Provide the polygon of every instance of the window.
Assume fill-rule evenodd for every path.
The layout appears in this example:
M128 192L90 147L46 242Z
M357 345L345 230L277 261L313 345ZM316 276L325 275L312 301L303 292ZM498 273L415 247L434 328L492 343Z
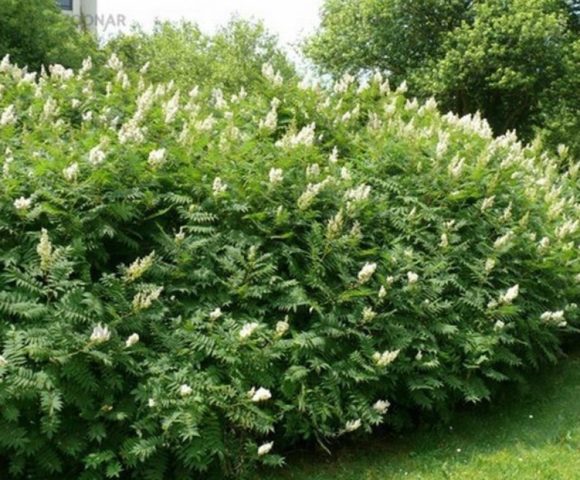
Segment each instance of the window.
M58 0L57 2L60 8L64 10L73 10L73 0Z

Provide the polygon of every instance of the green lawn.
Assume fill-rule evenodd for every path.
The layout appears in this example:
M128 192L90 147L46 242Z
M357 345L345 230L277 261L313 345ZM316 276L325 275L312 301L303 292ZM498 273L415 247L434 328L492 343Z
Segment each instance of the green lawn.
M321 452L298 452L289 456L287 468L259 478L270 480L419 480L480 480L508 479L527 480L580 480L580 352L575 352L559 365L531 378L530 388L526 391L511 389L495 405L479 406L458 414L450 427L435 429L423 429L411 434L402 436L375 436L368 440L337 448L330 457Z

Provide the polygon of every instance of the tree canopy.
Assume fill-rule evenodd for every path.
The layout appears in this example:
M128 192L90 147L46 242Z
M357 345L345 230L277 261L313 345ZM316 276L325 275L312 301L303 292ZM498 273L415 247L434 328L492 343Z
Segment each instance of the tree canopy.
M275 36L268 33L263 24L235 18L212 35L205 34L195 23L183 22L176 24L168 22L157 22L152 33L137 29L130 34L117 38L110 42L109 48L117 53L127 67L138 71L148 62L148 79L160 82L171 78L179 85L185 88L194 84L205 85L218 85L226 91L238 90L243 86L261 81L261 69L263 64L269 63L286 78L294 75L294 70L280 46Z
M453 0L327 0L323 9L321 29L305 44L305 52L324 71L336 75L376 70L387 71L395 82L407 81L412 94L424 97L435 96L442 107L462 115L481 111L497 134L514 129L526 140L543 131L550 125L571 132L578 129L577 81L578 3L561 0L486 0L479 1ZM552 132L545 136L550 141L575 140L564 133Z

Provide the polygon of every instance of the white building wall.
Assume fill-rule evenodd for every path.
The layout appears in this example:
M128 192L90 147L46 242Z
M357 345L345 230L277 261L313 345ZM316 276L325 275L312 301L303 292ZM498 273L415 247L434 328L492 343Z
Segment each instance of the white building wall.
M89 31L95 34L97 33L97 0L73 0L72 10L63 10L64 13L73 16L76 20L80 22L80 19L84 17L85 23Z
M89 16L93 19L93 23L96 23L97 9L97 0L82 0L81 3L81 13L84 15Z

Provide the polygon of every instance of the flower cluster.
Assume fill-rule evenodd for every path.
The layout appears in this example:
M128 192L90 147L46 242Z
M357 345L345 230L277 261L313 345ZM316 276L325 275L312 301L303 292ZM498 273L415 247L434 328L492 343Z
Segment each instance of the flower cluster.
M283 174L283 170L278 168L272 168L269 173L269 180L272 185L274 185L283 181L284 176Z
M166 149L162 148L163 149L159 149L151 151L148 158L148 163L150 167L155 168L159 168L165 163L166 159Z
M220 177L216 177L213 182L212 189L215 196L221 195L221 194L225 193L228 187L227 184L224 183Z
M389 401L383 400L379 400L374 403L373 408L373 409L379 413L379 414L384 415L386 414L391 405Z
M249 338L255 331L259 326L260 325L256 322L252 322L250 323L246 323L241 329L239 333L239 336L241 340L243 340Z
M366 263L359 272L358 275L358 279L359 283L363 284L368 282L371 278L375 272L377 268L377 264L375 263Z
M151 268L154 263L155 256L155 252L151 252L150 254L142 258L136 260L126 269L125 273L125 277L126 281L131 282L136 280L143 276L145 272L146 272Z
M549 311L545 312L539 317L542 321L549 324L553 324L559 327L564 327L568 324L564 319L565 315L563 309L558 311L551 312Z
M135 295L132 302L133 308L136 312L150 308L153 303L158 300L163 290L163 287L157 287L155 288L151 288L145 291L140 292Z
M133 333L127 338L126 343L125 342L127 348L129 348L137 344L140 340L140 338L138 334L137 333Z
M261 387L257 389L253 388L248 392L248 396L252 402L257 403L263 402L268 400L272 398L271 390Z
M46 273L49 269L53 261L53 247L46 229L42 229L41 234L40 241L37 247L37 252L40 258L40 266L42 271Z
M289 133L276 143L276 145L282 148L289 149L295 148L301 146L309 146L313 145L315 138L316 123L312 123L302 128L299 132L293 134Z
M500 303L508 305L510 304L518 297L519 293L519 285L514 285L514 286L508 289L505 293L500 296Z
M313 203L315 199L319 194L330 182L330 178L328 178L319 183L313 184L308 184L306 190L299 198L297 202L298 207L302 210L307 209Z
M20 197L14 201L14 207L18 210L28 210L32 205L32 198Z
M373 359L378 366L383 367L387 366L393 362L398 356L401 350L388 351L388 350L382 353L376 352L373 355Z
M90 340L95 343L103 343L108 341L111 337L111 333L107 326L103 326L99 323L93 330L90 337Z

